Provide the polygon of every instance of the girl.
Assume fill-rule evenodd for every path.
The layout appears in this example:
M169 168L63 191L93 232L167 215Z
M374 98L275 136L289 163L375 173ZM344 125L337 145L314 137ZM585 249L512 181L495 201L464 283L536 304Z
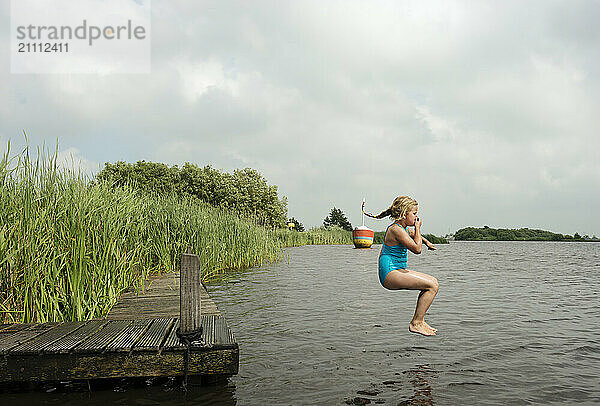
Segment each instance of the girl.
M379 258L379 275L380 283L386 288L392 290L405 289L420 290L414 315L409 325L409 331L427 336L436 335L437 330L426 323L424 319L425 314L437 294L439 287L437 279L433 276L407 269L407 250L420 255L423 242L431 251L436 249L434 245L420 235L421 219L417 217L418 204L415 200L407 196L400 196L395 199L390 207L376 216L365 212L370 217L379 219L389 216L394 219L394 223L387 227ZM414 225L414 231L407 228Z

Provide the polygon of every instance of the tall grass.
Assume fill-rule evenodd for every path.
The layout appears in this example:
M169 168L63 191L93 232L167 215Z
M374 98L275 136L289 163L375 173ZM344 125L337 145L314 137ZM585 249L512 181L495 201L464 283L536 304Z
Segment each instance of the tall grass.
M0 163L0 322L32 322L80 320L104 316L116 302L123 291L129 288L138 289L143 287L150 273L171 271L178 268L179 255L189 246L200 256L204 277L208 278L224 270L248 267L279 259L283 250L283 242L266 229L190 198L152 195L124 188L113 188L105 182L93 183L79 172L58 169L55 155L39 151L33 160L26 149L11 159L7 150Z
M223 210L213 208L195 198L147 193L125 187L116 187L106 182L93 182L78 171L59 169L55 155L39 150L32 160L28 147L11 159L10 144L0 163L0 322L33 322L83 320L105 316L126 289L142 289L149 275L178 269L179 255L190 246L193 253L200 255L204 279L229 270L245 268L280 260L284 247L311 244L351 244L351 235L348 231L315 229L301 233L285 230L270 230Z
M283 245L287 247L307 245L343 244L352 244L352 232L336 227L329 227L328 229L320 228L314 228L307 231L300 232L283 229L275 230L275 237L282 241Z

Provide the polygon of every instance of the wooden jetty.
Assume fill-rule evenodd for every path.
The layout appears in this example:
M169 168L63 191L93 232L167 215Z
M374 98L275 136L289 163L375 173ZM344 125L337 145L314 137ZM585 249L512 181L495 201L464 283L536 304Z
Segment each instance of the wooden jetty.
M151 280L143 294L126 293L109 313L107 319L77 322L0 325L0 382L46 381L164 376L189 376L219 377L237 374L239 362L239 347L225 320L201 284L200 261L196 255L182 254L180 273L168 274Z

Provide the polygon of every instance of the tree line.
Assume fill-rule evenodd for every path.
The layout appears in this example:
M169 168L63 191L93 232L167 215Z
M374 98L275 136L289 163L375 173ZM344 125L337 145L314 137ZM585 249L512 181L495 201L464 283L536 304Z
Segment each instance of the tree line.
M591 238L586 235L582 237L577 232L573 236L566 234L554 233L549 231L525 228L515 229L496 229L485 226L480 228L469 227L458 230L454 235L455 240L472 241L600 241L594 236Z
M328 216L324 219L323 226L327 228L334 226L338 227L347 231L352 231L353 227L341 209L333 207L330 212ZM436 236L432 234L424 234L422 235L431 242L435 244L447 244L448 242L445 238ZM385 232L382 231L374 233L374 244L382 244L384 240L385 236Z
M209 165L202 167L187 162L180 168L176 165L170 167L166 164L142 161L133 164L120 161L115 163L106 163L104 168L95 177L100 181L107 181L116 187L128 185L143 191L154 191L165 195L170 194L193 196L214 207L223 208L242 216L251 218L260 225L275 227L282 227L286 224L287 212L287 201L285 197L279 198L277 186L268 184L265 178L256 170L249 168L239 169L230 174L213 168Z
M448 241L443 237L439 237L432 234L422 234L422 236L426 238L429 241L434 244L448 244ZM374 244L382 244L384 241L385 236L385 232L383 231L379 231L374 233Z
M191 163L186 163L182 166L169 166L163 163L140 161L133 163L120 161L113 163L105 163L104 168L95 176L96 182L107 182L115 188L127 186L145 192L153 192L165 195L192 196L213 207L226 209L230 212L249 219L260 225L277 228L286 227L300 232L305 231L303 224L293 217L287 219L287 198L278 196L278 186L268 184L265 178L257 171L250 168L238 169L230 173L218 170L209 165L201 167ZM353 227L342 210L334 206L323 220L322 229L352 231ZM435 243L446 242L443 238L430 235L426 238ZM376 244L379 238L376 233Z

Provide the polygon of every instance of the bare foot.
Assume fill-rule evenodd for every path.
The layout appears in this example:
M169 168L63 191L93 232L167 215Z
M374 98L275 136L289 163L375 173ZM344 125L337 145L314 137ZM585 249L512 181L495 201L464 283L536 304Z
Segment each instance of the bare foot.
M427 326L425 327L427 327L432 330L436 333L437 333L438 329L434 328L431 326L426 322L423 323Z
M415 333L421 334L425 336L431 336L435 335L435 331L429 327L427 326L425 322L421 322L415 323L411 322L409 325L409 331Z

